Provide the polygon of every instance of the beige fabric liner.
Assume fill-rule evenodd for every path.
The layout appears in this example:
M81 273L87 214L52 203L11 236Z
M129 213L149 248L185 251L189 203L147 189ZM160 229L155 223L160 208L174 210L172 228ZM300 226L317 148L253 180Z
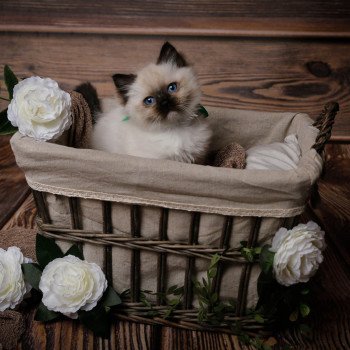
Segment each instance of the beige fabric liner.
M302 151L302 157L297 169L292 171L278 171L227 169L162 160L144 158L115 154L94 150L69 148L61 145L36 141L18 133L13 136L11 143L18 164L24 170L29 186L36 190L62 195L119 202L140 204L226 215L251 216L288 217L302 213L311 184L319 177L322 166L321 157L311 148L317 134L317 129L310 127L312 121L306 114L243 111L219 108L208 108L210 122L215 130L212 148L218 149L233 141L238 142L246 149L254 145L282 141L287 134L297 133Z

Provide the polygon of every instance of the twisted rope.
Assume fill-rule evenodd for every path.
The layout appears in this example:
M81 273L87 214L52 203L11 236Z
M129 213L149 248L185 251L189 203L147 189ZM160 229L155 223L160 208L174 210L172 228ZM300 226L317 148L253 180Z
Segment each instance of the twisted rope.
M100 245L106 245L115 246L132 249L140 249L155 252L165 252L190 257L192 256L210 260L213 254L218 253L222 255L220 260L225 261L246 264L253 264L242 257L240 252L240 248L232 248L228 249L218 248L207 245L196 245L188 244L176 241L160 240L151 240L140 237L131 237L124 234L118 234L114 233L110 234L104 233L97 231L93 231L77 229L72 229L60 227L50 224L45 224L41 219L37 219L37 225L39 233L46 237L78 243L88 243Z
M325 105L323 110L320 115L314 123L313 126L317 127L320 130L317 136L315 143L313 147L320 155L324 149L325 145L328 141L331 136L332 129L334 122L335 117L339 109L339 104L336 102L330 102Z
M244 330L247 335L250 331L252 335L260 334L261 335L268 335L272 332L269 332L265 324L258 323L250 316L235 316L232 314L226 314L221 323L214 325L208 324L198 321L198 309L184 310L174 310L170 319L161 318L167 309L164 307L155 306L151 309L158 312L160 316L152 316L154 317L147 316L147 312L151 310L149 307L139 306L133 306L129 303L125 303L126 306L113 314L118 319L156 325L161 325L193 330L221 332L230 334L234 333L233 329L228 325L239 322L241 330ZM209 317L212 314L208 314Z
M92 117L89 106L83 96L79 93L75 91L70 92L72 105L71 110L73 122L69 132L69 136L68 145L72 147L79 148L85 148L88 146L90 137L92 130Z

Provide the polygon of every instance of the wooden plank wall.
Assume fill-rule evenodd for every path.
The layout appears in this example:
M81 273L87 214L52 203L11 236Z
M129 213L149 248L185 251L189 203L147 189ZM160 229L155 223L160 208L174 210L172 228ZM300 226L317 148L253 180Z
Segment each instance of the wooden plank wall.
M224 1L138 1L63 1L16 0L0 2L0 64L10 64L20 77L35 75L48 76L59 81L62 87L69 90L82 81L93 81L102 97L114 94L114 87L110 77L115 72L134 72L145 64L156 59L159 48L164 40L171 40L195 66L202 84L204 104L246 109L262 110L299 111L309 113L313 118L317 115L325 102L336 99L340 104L341 110L334 128L335 140L350 141L350 5L349 1L303 1L299 0L283 1Z
M300 35L304 36L335 37L349 37L349 23L350 5L348 1L335 0L331 1L317 0L281 0L277 1L271 0L186 0L175 1L169 0L121 0L117 1L105 0L96 1L88 0L78 0L74 1L66 0L57 1L53 0L15 0L13 1L2 1L0 26L4 30L18 31L69 32L128 34L155 35L153 34L223 36L241 35L250 36L293 36Z

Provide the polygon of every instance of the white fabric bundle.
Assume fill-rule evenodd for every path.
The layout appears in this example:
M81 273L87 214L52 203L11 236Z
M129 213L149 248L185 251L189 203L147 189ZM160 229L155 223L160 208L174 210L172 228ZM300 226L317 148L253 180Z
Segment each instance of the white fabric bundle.
M298 141L297 137L294 133L286 137L283 142L277 142L266 145L255 146L247 150L246 169L273 170L291 170L296 168L301 156L301 150Z

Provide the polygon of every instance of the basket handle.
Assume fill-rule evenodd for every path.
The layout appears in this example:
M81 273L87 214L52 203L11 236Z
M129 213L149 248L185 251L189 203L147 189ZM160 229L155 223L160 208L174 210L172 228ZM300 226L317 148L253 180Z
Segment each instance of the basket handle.
M325 105L323 110L320 115L316 120L313 125L320 130L316 138L313 148L320 154L324 151L325 145L328 141L331 136L332 129L334 122L335 117L339 109L339 104L336 102L330 102Z

